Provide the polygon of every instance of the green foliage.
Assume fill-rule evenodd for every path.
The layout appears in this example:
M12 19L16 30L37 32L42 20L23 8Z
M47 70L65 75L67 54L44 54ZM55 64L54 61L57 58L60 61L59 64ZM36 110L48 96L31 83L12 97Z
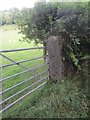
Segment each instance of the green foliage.
M6 25L11 24L15 24L16 23L19 12L19 9L17 8L11 8L13 9L2 11L0 11L0 22L1 20L0 26L3 25L8 24Z
M72 66L75 66L80 69L80 64L81 66L80 59L80 58L85 56L85 55L89 54L90 46L90 29L88 25L89 20L90 21L88 17L89 4L86 2L85 3L81 2L61 2L63 3L57 2L47 2L47 4L44 0L43 2L36 2L34 8L30 9L26 9L21 11L20 14L21 16L19 21L18 24L21 31L25 36L27 41L28 42L32 41L34 38L34 40L36 44L41 43L43 43L44 40L51 36L61 36L63 40L63 54L65 58L65 60L69 60L72 64ZM21 20L22 18L22 22Z

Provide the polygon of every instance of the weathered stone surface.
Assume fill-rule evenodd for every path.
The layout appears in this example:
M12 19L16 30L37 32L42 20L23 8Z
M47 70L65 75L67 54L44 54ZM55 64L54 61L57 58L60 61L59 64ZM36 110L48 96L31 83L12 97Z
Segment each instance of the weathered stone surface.
M62 41L61 43L59 39L58 41L58 37L54 36L53 36L49 38L48 38L47 42L47 46L49 61L49 76L52 81L56 81L61 80L63 79L63 75L64 71L62 70L64 70L63 66L62 57Z

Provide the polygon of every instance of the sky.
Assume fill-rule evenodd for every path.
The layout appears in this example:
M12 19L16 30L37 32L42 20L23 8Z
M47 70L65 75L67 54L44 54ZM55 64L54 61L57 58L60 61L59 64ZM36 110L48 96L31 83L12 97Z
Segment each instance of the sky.
M21 9L24 7L26 7L30 8L34 6L34 3L38 0L0 0L0 11L6 10L10 10L8 9L15 7Z
M39 0L0 0L0 11L7 10L8 10L15 7L21 9L24 7L30 8L33 7L35 2ZM77 0L54 0L54 1L58 2L56 1L61 1L65 2L66 1L71 1L69 2L74 1L79 1ZM87 0L80 0L83 1L89 1ZM45 0L48 1L50 0Z

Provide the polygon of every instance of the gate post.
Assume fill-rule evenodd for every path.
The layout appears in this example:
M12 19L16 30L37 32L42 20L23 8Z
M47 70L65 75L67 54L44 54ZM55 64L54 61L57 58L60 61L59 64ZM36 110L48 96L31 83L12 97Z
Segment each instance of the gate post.
M62 41L59 40L58 37L54 36L50 37L47 39L47 46L49 61L49 79L55 82L56 82L63 79L64 67L62 59Z

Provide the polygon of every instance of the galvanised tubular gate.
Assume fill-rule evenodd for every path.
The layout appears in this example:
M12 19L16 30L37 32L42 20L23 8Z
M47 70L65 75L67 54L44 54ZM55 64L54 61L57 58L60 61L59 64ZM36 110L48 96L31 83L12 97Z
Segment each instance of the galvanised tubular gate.
M41 57L37 57L32 59L22 60L22 61L9 64L2 65L0 68L3 68L9 66L16 65L17 63L17 65L21 63L27 62L39 59L45 57L43 56L39 56Z
M48 71L45 71L43 72L31 77L28 79L15 85L9 88L4 90L1 92L0 93L1 94L2 94L18 86L30 80L43 74L47 72Z
M0 82L4 81L17 76L29 71L31 71L37 68L39 68L46 65L47 64L42 64L33 68L31 68L22 72L17 73L11 76L9 76L0 80Z
M35 67L28 69L26 68L22 65L19 64L21 63L28 62L33 60L37 60L42 58L45 56L41 56L30 59L24 60L17 62L13 60L5 55L3 55L3 53L12 52L22 51L31 50L41 49L45 49L45 47L35 47L33 48L23 48L19 49L7 50L0 50L0 55L6 59L7 59L12 62L11 64L7 64L0 66L0 69L2 69L2 68L14 65L17 65L23 68L25 68L25 69L24 71L14 74L5 78L3 78L0 80L0 84L2 84L2 82L17 76L30 71L35 70L38 68L40 68L47 65L47 63L41 64ZM35 91L47 83L48 82L43 80L47 80L48 79L48 75L46 76L42 78L41 78L35 82L33 83L21 90L12 95L0 102L0 105L2 105L6 102L9 101L9 100L17 95L20 95L18 94L22 93L30 88L35 85L39 83L40 82L44 81L44 82L39 85L38 86L34 88L30 91L24 95L22 96L18 99L14 101L10 104L4 108L3 107L1 111L0 109L0 113L5 111L12 106L21 100ZM18 86L23 84L31 80L32 80L32 79L44 74L44 73L48 73L48 70L46 70L44 71L39 73L25 80L14 85L13 86L6 89L0 92L0 95L2 95L10 90L12 90L12 89L17 87Z
M32 50L41 49L45 49L45 47L36 47L32 48L22 48L18 49L6 50L0 50L0 53L12 52L21 51Z

